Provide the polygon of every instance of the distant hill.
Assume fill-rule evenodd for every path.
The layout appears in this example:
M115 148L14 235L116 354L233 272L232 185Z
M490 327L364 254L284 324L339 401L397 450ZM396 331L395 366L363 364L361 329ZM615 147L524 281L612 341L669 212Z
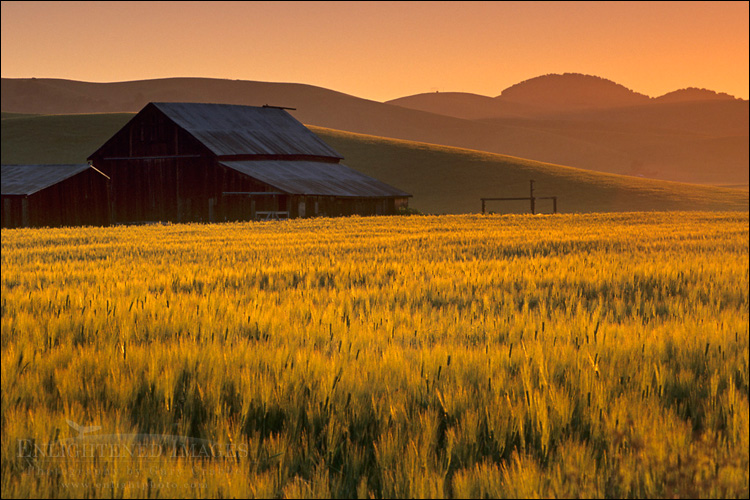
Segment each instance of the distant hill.
M319 87L292 83L275 83L205 78L172 78L106 83L95 83L61 79L16 79L2 78L0 89L2 97L2 111L9 112L47 114L58 114L112 112L137 112L149 102L202 102L251 105L259 106L265 104L304 108L323 105L350 106L366 102L376 105L380 104Z
M511 101L502 101L495 98L470 93L452 92L434 92L414 95L387 101L385 103L422 111L459 118L472 120L490 118L525 118L546 114L545 108L531 103L519 103Z
M655 210L748 210L748 191L660 181L600 173L480 151L358 134L309 125L311 130L345 157L344 164L413 194L411 206L425 213L475 213L481 210L480 197L527 196L530 178L535 180L535 191L538 196L558 196L558 207L561 212L593 212ZM23 116L2 113L2 163L70 163L85 162L86 158L131 118L132 114L42 115ZM488 202L488 210L505 213L523 213L528 211L528 202ZM551 211L551 202L539 200L537 206L540 212Z
M733 97L728 94L693 87L674 91L655 98L638 93L614 82L596 76L566 73L561 75L552 74L533 78L507 88L497 98L468 93L450 92L418 94L391 100L386 103L427 112L468 119L507 118L556 118L560 119L575 118L582 114L590 115L598 111L620 108L639 108L664 104L710 101L734 102L734 109L747 108L747 102ZM720 109L732 109L731 105Z
M693 101L716 100L737 100L736 98L726 93L719 93L711 90L692 87L682 89L667 93L654 99L655 102L684 102Z
M581 110L610 108L646 104L650 99L647 95L638 93L612 81L596 76L571 73L549 74L529 79L514 85L504 90L496 99L505 102L511 102L531 105L543 108L548 114Z
M135 112L151 101L217 102L252 105L270 104L297 108L290 113L303 123L344 131L492 152L602 172L642 176L675 181L721 184L748 184L747 101L710 101L652 104L611 108L598 108L604 103L640 101L640 95L605 79L564 75L562 79L547 75L507 89L507 93L520 101L501 96L497 98L461 93L422 94L417 109L410 109L409 98L381 103L310 85L196 78L176 78L114 83L90 83L56 79L2 79L2 111L45 114L109 112ZM530 93L533 88L548 88L557 80L570 87L573 81L599 88L597 106L585 106L563 113L531 101Z
M704 183L748 184L749 140L749 110L748 101L705 89L687 88L652 99L608 80L588 75L565 74L561 75L547 75L522 82L505 90L497 98L463 93L440 93L420 94L393 100L387 103L428 112L478 121L488 124L542 132L576 141L577 147L596 146L610 153L609 159L604 153L599 159L609 164L608 172L665 179ZM581 154L578 159L563 163L595 170L604 170L585 165ZM539 151L546 151L547 144L539 143ZM620 158L629 160L628 166L618 162ZM540 156L525 155L536 159Z

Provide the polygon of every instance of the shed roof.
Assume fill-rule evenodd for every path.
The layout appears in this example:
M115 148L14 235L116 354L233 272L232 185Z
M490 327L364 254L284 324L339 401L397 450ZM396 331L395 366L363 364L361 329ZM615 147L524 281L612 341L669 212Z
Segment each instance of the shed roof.
M260 107L226 104L155 102L153 105L178 125L196 138L218 156L249 154L295 155L313 155L340 159L343 157L283 109L270 107Z
M87 164L35 164L31 165L1 165L1 195L30 195L70 178L93 167Z
M410 197L411 195L382 182L354 170L345 165L338 163L328 163L308 161L229 161L219 162L223 166L233 169L289 194L349 197Z

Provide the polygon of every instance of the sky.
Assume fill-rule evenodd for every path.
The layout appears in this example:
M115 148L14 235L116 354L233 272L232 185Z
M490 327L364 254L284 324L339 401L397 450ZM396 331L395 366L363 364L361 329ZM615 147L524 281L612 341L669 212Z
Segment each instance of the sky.
M171 77L199 77L311 84L379 102L425 92L467 92L494 97L516 83L549 73L579 73L600 76L652 97L685 87L705 88L747 99L749 91L750 2L291 2L2 2L0 72L4 78L58 78L97 82L109 82Z

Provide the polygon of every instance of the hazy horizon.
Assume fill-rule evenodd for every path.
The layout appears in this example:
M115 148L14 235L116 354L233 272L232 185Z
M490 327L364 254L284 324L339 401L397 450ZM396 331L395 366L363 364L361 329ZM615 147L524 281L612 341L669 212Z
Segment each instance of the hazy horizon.
M566 72L567 73L550 73L533 77L517 82L502 90L496 95L484 95L473 92L457 91L440 91L420 92L380 101L337 90L309 84L305 82L277 82L229 78L193 76L178 76L111 81L96 81L54 77L10 77L2 76L3 79L14 80L62 80L90 84L111 84L141 82L175 79L218 80L251 82L290 85L307 85L337 92L358 98L372 100L376 102L387 103L421 95L434 93L475 95L475 96L491 98L499 97L502 92L519 84L547 76L562 75L568 74L599 78L620 85L618 82L596 75ZM641 94L653 99L684 90L708 91L746 101L749 99L708 88L702 88L691 86L671 90L659 95L649 95L634 88L624 87L637 94Z
M578 73L601 77L653 98L686 87L703 88L748 100L748 2L6 2L2 4L2 47L1 70L3 78L58 78L91 82L115 82L177 77L190 77L309 84L380 102L426 92L463 92L492 96L517 83L545 74Z

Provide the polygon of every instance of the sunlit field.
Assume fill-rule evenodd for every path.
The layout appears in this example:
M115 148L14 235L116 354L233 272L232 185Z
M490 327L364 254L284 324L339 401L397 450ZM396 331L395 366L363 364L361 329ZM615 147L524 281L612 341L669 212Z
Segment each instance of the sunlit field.
M2 230L2 497L404 497L749 497L748 382L748 213L691 213L533 216L430 216L320 219L232 224ZM101 446L83 446L97 436Z

